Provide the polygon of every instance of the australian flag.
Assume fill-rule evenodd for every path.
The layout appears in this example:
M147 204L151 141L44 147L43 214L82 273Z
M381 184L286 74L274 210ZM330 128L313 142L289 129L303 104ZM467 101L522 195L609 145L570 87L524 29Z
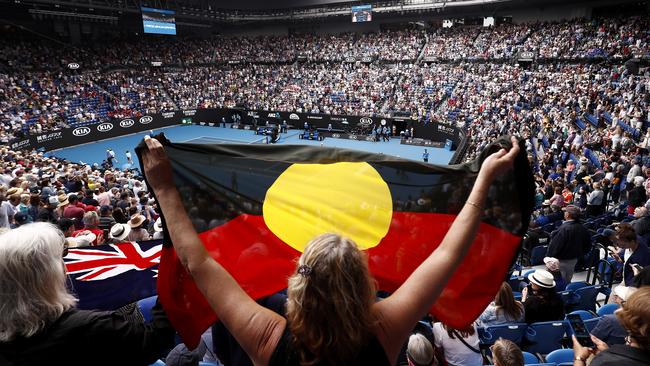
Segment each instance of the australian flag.
M70 248L64 259L72 290L79 299L78 308L82 309L107 310L113 310L141 299L155 295L158 270L162 246L162 240L137 243L133 242L80 248Z

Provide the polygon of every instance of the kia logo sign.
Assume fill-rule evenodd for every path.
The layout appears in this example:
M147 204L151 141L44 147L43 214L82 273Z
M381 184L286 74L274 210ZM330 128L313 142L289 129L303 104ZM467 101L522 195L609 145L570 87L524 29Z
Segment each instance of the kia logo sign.
M373 122L374 121L370 118L368 117L364 117L360 119L360 124L364 126L368 126L372 124Z
M88 127L78 127L72 131L72 134L77 137L79 137L87 135L91 132L91 129Z
M66 66L70 69L73 70L79 69L80 65L77 63L70 63Z
M119 126L123 128L128 128L134 125L134 123L135 123L133 119L126 119L121 121L120 120Z
M103 123L97 126L97 130L100 132L107 132L113 129L113 125L110 123Z
M139 121L142 124L148 124L152 122L153 121L153 117L149 116L144 116L140 118Z
M289 115L289 119L294 120L299 120L299 116L297 114L293 113Z

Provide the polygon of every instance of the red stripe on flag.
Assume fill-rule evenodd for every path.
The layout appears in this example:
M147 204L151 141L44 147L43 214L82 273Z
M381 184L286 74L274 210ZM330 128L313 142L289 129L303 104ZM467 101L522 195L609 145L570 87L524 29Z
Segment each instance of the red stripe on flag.
M301 254L283 242L268 229L262 216L241 215L221 226L204 232L199 235L211 255L231 274L250 296L256 299L272 294L287 287L287 279L295 270L295 260ZM494 297L508 270L521 238L498 228L482 223L478 235L464 260L431 310L438 319L454 327L462 328L474 321ZM379 245L369 250L369 266L381 289L394 291L439 244L454 220L455 215L405 212L394 212L389 232ZM200 292L177 258L172 248L164 248L159 269L158 291L160 299L170 319L188 347L193 348L198 344L201 333L216 321L216 317Z

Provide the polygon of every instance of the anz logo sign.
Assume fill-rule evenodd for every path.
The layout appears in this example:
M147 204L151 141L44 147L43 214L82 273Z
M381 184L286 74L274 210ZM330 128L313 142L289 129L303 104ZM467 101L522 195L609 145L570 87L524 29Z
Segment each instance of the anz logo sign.
M87 135L91 132L91 129L88 127L78 127L72 131L72 134L77 137L79 137Z

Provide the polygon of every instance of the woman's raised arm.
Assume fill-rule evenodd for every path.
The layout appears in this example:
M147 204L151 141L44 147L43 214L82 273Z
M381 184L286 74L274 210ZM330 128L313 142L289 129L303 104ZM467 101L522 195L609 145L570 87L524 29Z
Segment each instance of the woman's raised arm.
M396 292L387 298L375 304L373 308L379 322L377 336L383 346L390 361L394 362L406 338L418 320L427 313L431 306L436 300L466 254L477 233L489 187L494 179L513 167L514 160L520 149L516 138L512 137L512 148L508 151L502 149L491 155L484 161L472 190L463 208L456 218L439 246L409 277Z
M219 318L242 346L255 364L267 364L286 326L286 320L281 316L259 305L248 296L230 274L210 256L198 236L187 214L173 180L171 165L163 146L156 139L146 136L145 141L147 149L142 152L143 165L148 182L155 194L164 216L171 241L179 258Z

